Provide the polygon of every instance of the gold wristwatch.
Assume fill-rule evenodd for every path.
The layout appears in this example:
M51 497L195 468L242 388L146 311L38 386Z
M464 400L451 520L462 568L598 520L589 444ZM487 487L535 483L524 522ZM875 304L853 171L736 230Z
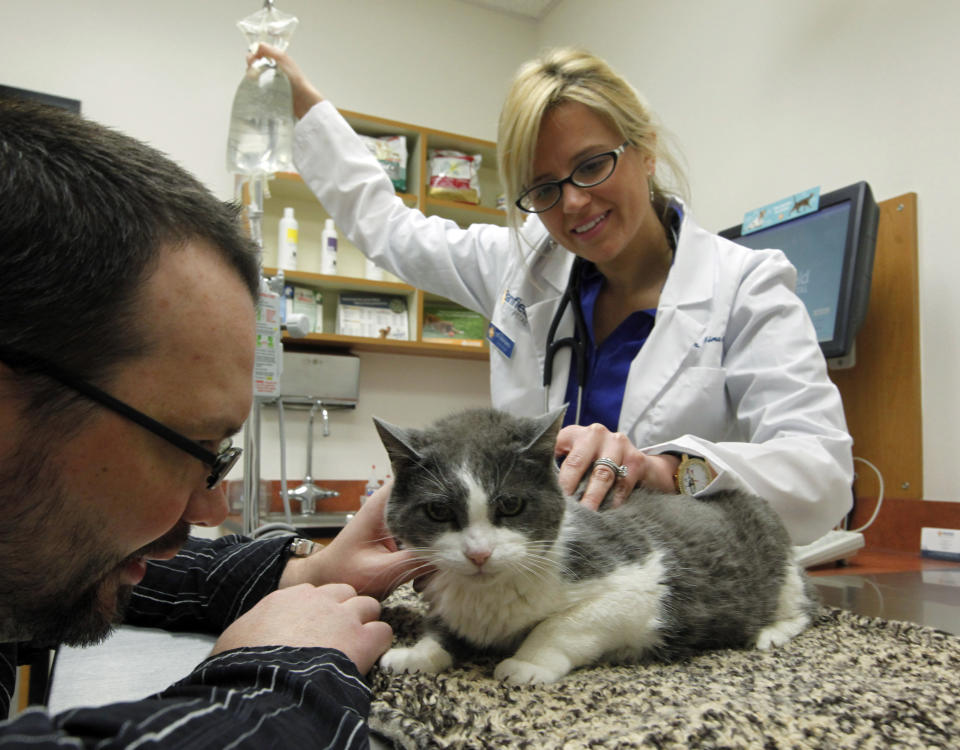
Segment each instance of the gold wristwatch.
M678 493L692 496L706 488L717 475L715 471L705 459L682 453L680 457L680 461L674 475L675 483Z

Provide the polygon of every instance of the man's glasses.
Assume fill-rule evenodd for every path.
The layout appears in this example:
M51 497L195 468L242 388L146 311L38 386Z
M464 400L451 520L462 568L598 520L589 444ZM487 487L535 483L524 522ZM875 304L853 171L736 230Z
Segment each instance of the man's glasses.
M51 362L0 344L0 361L14 370L25 373L32 372L47 376L134 422L206 464L211 469L207 479L207 488L213 490L234 465L242 452L242 448L232 447L232 439L226 438L220 443L218 453L213 453L199 444L164 425Z
M608 179L614 172L619 157L630 143L626 142L614 150L592 156L579 164L568 177L562 180L543 182L524 191L515 202L515 206L528 213L541 213L553 208L561 199L563 185L569 183L581 188L588 188L596 186Z

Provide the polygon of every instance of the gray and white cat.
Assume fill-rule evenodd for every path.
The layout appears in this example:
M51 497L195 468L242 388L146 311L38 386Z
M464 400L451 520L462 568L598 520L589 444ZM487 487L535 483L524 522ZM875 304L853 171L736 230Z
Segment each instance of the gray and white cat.
M379 662L386 671L435 673L447 669L464 646L507 656L495 667L495 678L517 683L554 682L575 668L602 660L678 659L703 649L756 647L762 649L782 644L808 627L815 609L813 588L793 560L792 545L779 518L763 499L739 492L718 492L705 499L636 489L621 507L594 512L560 491L553 449L563 410L536 419L518 418L492 410L472 410L444 418L425 430L405 430L376 419L375 423L394 467L395 481L385 515L391 534L436 570L423 591L431 612L425 635L411 648L392 648Z

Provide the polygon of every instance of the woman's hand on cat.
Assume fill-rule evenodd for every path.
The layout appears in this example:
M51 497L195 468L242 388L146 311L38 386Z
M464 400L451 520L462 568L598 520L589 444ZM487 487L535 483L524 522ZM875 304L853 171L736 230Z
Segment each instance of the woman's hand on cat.
M317 585L336 582L350 584L360 593L382 599L398 585L424 572L422 563L411 552L398 549L384 522L384 510L390 491L390 485L381 488L368 498L357 513L329 545L305 558L290 558L278 584L280 588L305 582Z
M674 473L678 462L675 457L667 455L647 455L632 445L625 434L611 432L602 425L596 423L588 426L572 425L564 428L558 433L555 450L557 457L564 457L558 477L561 488L566 494L573 494L583 479L589 474L589 480L579 502L596 511L610 491L610 507L620 506L637 484L667 492L676 492ZM618 465L626 467L626 476L618 478L612 469L604 465L593 466L598 458L608 458Z

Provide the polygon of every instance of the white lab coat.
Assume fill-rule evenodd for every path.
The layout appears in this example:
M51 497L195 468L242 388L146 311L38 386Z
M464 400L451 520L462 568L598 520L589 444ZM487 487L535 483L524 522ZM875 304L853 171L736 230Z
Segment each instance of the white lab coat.
M852 455L839 392L828 377L812 324L794 289L796 272L779 250L750 250L700 229L685 210L674 262L662 292L652 332L630 367L618 429L649 454L678 450L706 458L719 473L706 492L727 488L742 488L766 498L782 517L796 545L813 541L839 522L852 503ZM548 404L542 382L547 331L568 278L573 255L554 244L535 215L524 224L519 247L509 228L477 224L465 229L440 217L427 217L403 204L382 169L330 103L317 104L295 128L295 159L300 173L344 234L378 264L420 288L442 295L483 314L513 342L511 357L491 346L490 382L492 405L515 414L534 416L563 403L569 371L570 348L563 348L556 356ZM568 307L556 337L572 335L572 313Z

